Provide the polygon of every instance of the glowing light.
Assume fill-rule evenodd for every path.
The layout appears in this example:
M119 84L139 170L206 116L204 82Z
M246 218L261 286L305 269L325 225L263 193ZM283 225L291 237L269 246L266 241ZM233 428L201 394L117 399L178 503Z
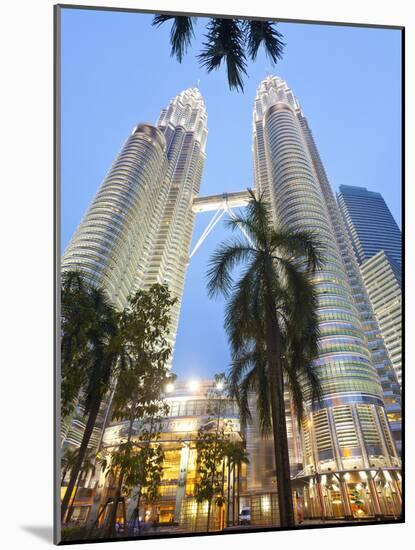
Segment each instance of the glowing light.
M224 383L222 382L217 382L216 387L217 390L222 391L224 388Z
M174 384L172 383L167 383L165 389L166 393L170 393L174 391Z
M199 382L196 380L190 380L188 384L188 389L193 392L193 391L197 391L199 388Z
M350 479L350 475L349 473L345 473L343 477L344 480L347 481Z
M265 512L269 512L270 510L270 499L267 495L263 495L265 496L262 496L261 503L262 511Z
M367 481L367 476L366 472L362 471L360 472L359 473L360 478L364 481Z

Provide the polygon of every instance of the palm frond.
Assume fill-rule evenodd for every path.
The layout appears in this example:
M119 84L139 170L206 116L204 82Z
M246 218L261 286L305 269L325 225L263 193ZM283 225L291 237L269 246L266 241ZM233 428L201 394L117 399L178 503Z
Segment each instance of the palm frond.
M207 275L207 288L209 296L214 296L221 293L228 297L233 284L232 271L237 263L252 258L256 253L255 249L239 239L226 242L217 249L210 260Z
M265 52L272 62L275 63L282 57L285 44L282 40L283 36L276 28L276 23L268 21L254 21L245 21L245 27L248 34L247 41L247 47L248 53L252 60L256 59L259 48L261 44L264 46Z
M202 53L198 55L199 62L209 73L215 69L219 68L223 61L226 63L229 88L243 91L243 75L247 75L246 66L246 58L244 50L244 42L243 25L241 21L237 19L212 18L207 26L206 42L203 43Z
M325 261L324 254L325 246L317 237L315 233L308 231L291 231L280 227L278 231L274 232L271 243L274 250L282 251L289 255L299 259L304 258L307 265L307 269L313 272L324 265Z
M193 18L188 16L172 16L159 14L155 16L151 25L158 27L169 20L173 20L170 35L171 51L171 55L176 57L181 64L183 58L191 44L192 40L194 37L194 27Z

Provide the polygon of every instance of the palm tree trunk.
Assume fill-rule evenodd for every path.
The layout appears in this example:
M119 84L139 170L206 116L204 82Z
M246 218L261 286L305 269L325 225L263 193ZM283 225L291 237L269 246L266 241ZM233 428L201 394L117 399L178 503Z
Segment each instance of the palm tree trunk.
M114 537L116 534L116 519L117 515L118 503L121 497L122 489L125 473L123 468L120 473L118 480L117 490L114 499L114 505L111 510L108 522L107 527L104 531L104 537ZM134 413L130 419L128 435L127 439L127 443L131 442L132 430L134 422ZM135 411L135 402L131 410ZM126 527L124 524L124 530Z
M96 421L101 403L102 397L97 394L95 398L90 412L76 460L72 469L68 486L62 501L61 510L61 521L63 522L67 511L71 495L75 486L87 449Z
M238 522L239 524L240 510L240 469L241 467L239 463L238 465L237 484L237 514Z
M235 526L235 486L236 488L235 479L235 465L233 462L232 473L233 480L232 487L232 519L233 517L232 525ZM236 521L237 521L236 525L238 525L239 521L239 516Z
M289 458L284 397L284 387L281 357L281 337L276 312L276 306L272 291L272 264L270 258L266 273L267 305L265 314L266 324L266 343L270 377L270 396L276 470L280 523L280 527L294 527L294 519Z
M82 473L82 469L79 474L75 489L74 495L70 504L66 519L66 523L70 523L74 509L74 505L78 491L80 485L82 481L83 471Z
M227 464L227 502L226 521L226 526L229 527L230 517L230 464L228 459Z
M68 467L66 467L63 472L63 474L61 480L61 486L63 485L68 469Z
M141 496L141 485L139 491L138 489L137 500L137 514L139 530L139 534L141 534L141 530L140 515Z
M224 493L225 475L225 459L223 459L222 462L222 467L221 486L221 492L222 502L224 502Z
M208 506L207 523L207 532L209 532L210 519L211 511L211 504L212 502L209 498L208 502Z

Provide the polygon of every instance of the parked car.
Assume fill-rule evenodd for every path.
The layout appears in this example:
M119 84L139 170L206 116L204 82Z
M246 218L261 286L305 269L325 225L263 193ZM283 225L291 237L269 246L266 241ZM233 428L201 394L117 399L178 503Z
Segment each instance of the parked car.
M247 525L251 523L251 511L249 507L245 507L241 509L239 516L239 524L242 525Z

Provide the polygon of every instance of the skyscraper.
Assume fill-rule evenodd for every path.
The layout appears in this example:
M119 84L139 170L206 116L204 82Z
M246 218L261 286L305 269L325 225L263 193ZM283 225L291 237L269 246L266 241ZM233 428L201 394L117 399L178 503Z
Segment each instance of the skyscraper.
M201 94L196 87L184 91L173 99L167 108L162 110L157 126L166 139L166 152L168 164L167 177L169 184L167 197L161 216L144 280L145 287L157 282L167 284L172 294L177 300L171 311L171 321L169 339L174 348L186 273L188 263L195 216L192 208L194 199L198 195L205 158L205 151L207 135L207 114Z
M389 209L380 193L369 191L363 187L340 185L338 196L339 205L345 219L359 263L360 264L374 255L381 250L385 251L392 259L401 264L402 247L401 232Z
M399 383L402 384L402 340L401 336L402 328L402 307L401 274L400 266L387 254L382 250L361 264L361 272L375 312L377 317L383 338L398 379Z
M360 265L360 269L374 310L377 318L384 341L399 382L401 385L402 371L401 307L402 294L401 271L401 233L382 196L378 193L369 191L365 188L342 185L337 196L339 205L344 219Z
M350 517L357 513L350 496L350 491L365 486L366 505L378 516L387 505L388 499L385 489L392 471L395 497L399 499L398 472L400 463L385 413L383 391L376 366L386 367L388 359L379 336L377 326L354 259L349 250L350 244L309 127L297 100L285 82L277 77L269 76L260 83L255 101L253 123L254 140L253 147L255 180L258 192L263 193L270 203L274 223L286 228L312 231L325 246L325 264L313 277L319 300L318 311L321 335L319 357L312 363L321 380L322 399L320 404L312 404L311 395L307 394L308 413L302 424L303 470L296 475L305 482L304 494L309 506L315 507L315 515ZM371 468L388 468L388 474L375 480L370 473Z
M166 175L167 169L166 146L164 135L156 128L148 124L139 124L126 141L80 224L74 234L62 258L62 271L80 269L91 284L104 287L115 306L120 309L125 306L129 295L142 285L149 258L158 229L163 207L166 201L169 185Z
M161 113L157 127L147 124L139 124L126 141L83 219L74 234L62 258L62 271L80 269L91 283L105 288L115 306L121 309L125 306L128 296L139 288L145 288L154 283L166 283L178 301L172 313L171 338L173 343L175 337L194 221L193 200L198 193L204 164L207 133L207 115L202 97L197 87L180 92Z
M84 217L74 234L62 258L62 271L80 269L89 282L105 289L114 305L119 309L124 309L129 296L141 288L147 288L155 283L167 284L173 297L178 299L172 310L169 341L174 346L195 215L192 209L193 199L198 195L203 168L207 135L207 115L202 97L197 87L184 91L174 98L161 113L157 126L149 124L138 124L124 144ZM79 441L83 426L81 410L76 420L72 424L65 421L64 438L69 434L73 443Z

